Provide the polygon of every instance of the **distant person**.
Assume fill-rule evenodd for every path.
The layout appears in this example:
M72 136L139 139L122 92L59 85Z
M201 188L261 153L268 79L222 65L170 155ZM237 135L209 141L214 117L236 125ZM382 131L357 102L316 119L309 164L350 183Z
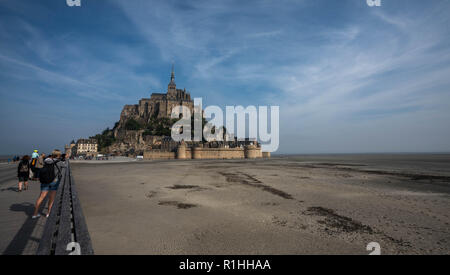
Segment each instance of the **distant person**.
M49 195L48 206L48 212L46 216L47 217L49 216L51 211L58 188L62 177L62 169L66 167L65 162L60 160L61 156L61 152L58 150L53 150L52 155L44 160L44 167L40 171L39 179L41 183L41 192L36 202L35 209L32 218L34 219L40 217L40 214L38 214L39 209L44 199Z
M37 161L35 166L35 170L34 175L37 180L38 180L40 176L40 172L41 170L44 166L44 161L46 156L43 152L37 159Z
M18 168L18 181L19 179L18 186L18 192L22 192L22 186L26 191L28 188L28 182L30 170L30 166L29 161L30 160L29 156L25 155L19 163ZM24 186L21 185L23 184Z
M37 180L37 176L36 167L39 157L35 158L32 158L30 163L31 175L31 177L30 175L31 180L35 181Z
M40 157L39 156L38 150L34 150L31 157L33 159Z
M38 150L34 150L31 156L31 169L32 175L29 177L33 180L37 180L36 176L36 172L35 168L37 161L37 160L39 157L39 155Z

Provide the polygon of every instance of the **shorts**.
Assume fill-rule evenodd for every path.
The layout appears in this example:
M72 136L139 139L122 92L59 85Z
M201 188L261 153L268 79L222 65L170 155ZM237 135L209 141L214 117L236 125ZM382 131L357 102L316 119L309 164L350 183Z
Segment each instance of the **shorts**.
M35 178L39 178L40 174L40 170L42 169L38 168L35 168L34 175Z
M28 172L27 174L20 174L18 178L19 178L19 182L26 182L30 179L29 178Z
M51 183L47 184L45 184L41 183L40 189L42 190L40 191L57 191L59 186L60 182L61 181L57 180Z

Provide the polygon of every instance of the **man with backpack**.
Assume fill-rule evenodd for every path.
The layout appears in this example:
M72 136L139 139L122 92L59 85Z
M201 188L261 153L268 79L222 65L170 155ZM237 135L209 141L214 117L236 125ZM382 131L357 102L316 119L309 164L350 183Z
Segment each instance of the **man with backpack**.
M34 159L32 156L32 159L30 163L30 168L32 172L31 180L35 181L37 180L37 176L36 167L38 161L38 157L34 157Z
M34 171L34 177L37 179L35 180L39 180L40 176L40 171L44 166L45 154L41 154L37 159L37 160L35 164Z
M37 178L36 166L39 156L38 150L34 150L31 156L31 161L30 166L31 164L31 173L32 171L31 179L34 181L36 181L38 177Z
M39 179L41 183L41 192L36 202L35 209L34 213L32 217L34 219L40 217L39 210L40 207L45 198L49 195L48 204L48 212L45 217L48 217L51 211L58 188L63 175L62 174L62 169L66 167L65 162L60 160L61 154L60 150L53 150L52 155L44 160L44 165L39 174Z
M18 180L19 178L18 187L18 192L22 192L22 183L24 186L24 190L27 190L28 188L28 183L30 168L29 160L29 156L25 155L27 156L23 156L22 161L19 162L18 168L17 173L18 171Z

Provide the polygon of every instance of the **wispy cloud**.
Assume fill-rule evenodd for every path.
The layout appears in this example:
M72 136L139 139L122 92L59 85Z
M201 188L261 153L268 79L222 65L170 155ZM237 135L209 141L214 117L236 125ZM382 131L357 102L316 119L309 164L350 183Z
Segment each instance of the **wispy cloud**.
M277 30L275 31L271 31L259 32L248 34L247 37L252 38L272 38L280 35L281 33L282 35L282 30Z

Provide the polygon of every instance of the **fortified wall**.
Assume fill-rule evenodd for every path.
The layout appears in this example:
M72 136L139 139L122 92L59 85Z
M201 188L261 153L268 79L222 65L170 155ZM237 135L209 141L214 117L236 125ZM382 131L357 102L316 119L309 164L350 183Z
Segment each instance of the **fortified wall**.
M176 151L152 150L148 150L144 152L144 159L242 159L246 158L250 159L263 158L269 158L271 153L262 153L261 148L255 145L247 145L242 148L241 147L231 148L227 148L223 147L219 148L204 148L199 146L195 147L187 147L186 144L182 142L177 148Z

